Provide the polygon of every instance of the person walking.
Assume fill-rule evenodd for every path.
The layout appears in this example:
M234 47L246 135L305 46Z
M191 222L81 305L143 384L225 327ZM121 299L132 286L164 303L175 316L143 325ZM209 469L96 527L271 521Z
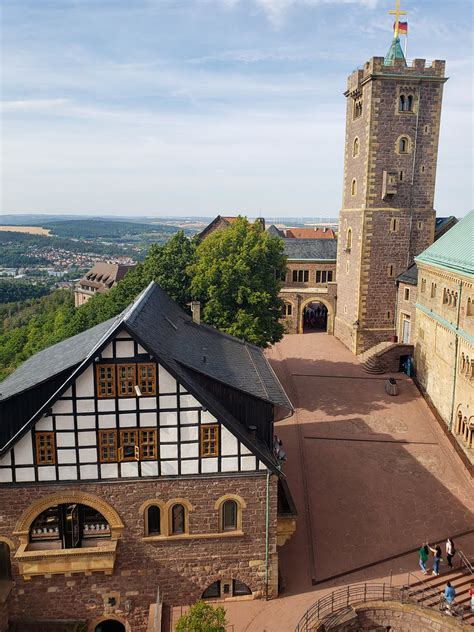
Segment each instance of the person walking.
M444 597L447 607L447 608L450 612L453 604L456 594L455 588L452 586L450 582L447 582L447 584L444 591Z
M446 554L447 562L449 566L452 570L453 567L452 560L456 552L456 550L454 545L454 541L452 538L448 538L446 542Z
M435 544L434 547L429 546L429 548L433 554L434 557L433 562L433 569L432 574L437 576L440 574L439 571L439 567L442 557L441 559L442 554L441 547L437 544Z
M470 601L470 609L473 614L474 612L474 582L471 582L470 591L469 589Z
M428 571L426 567L426 564L428 560L429 556L429 549L426 543L425 543L420 547L419 552L419 565L424 574L428 574Z

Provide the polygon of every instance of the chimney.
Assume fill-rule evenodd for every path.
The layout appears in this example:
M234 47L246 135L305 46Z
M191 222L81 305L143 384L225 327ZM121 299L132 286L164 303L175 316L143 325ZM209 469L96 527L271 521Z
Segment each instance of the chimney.
M193 320L193 322L199 325L201 323L201 319L200 314L201 306L199 301L192 301L191 304L191 309Z

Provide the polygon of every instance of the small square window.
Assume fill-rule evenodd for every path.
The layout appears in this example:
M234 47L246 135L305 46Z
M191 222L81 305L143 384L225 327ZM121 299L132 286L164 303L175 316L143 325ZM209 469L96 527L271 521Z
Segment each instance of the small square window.
M113 462L117 460L117 434L116 430L99 430L99 458L100 462Z
M200 439L201 449L201 457L209 457L218 456L219 450L219 426L212 424L201 425L201 435Z
M147 396L156 395L156 365L153 363L137 363L138 382L138 386L142 395Z
M136 364L120 364L117 366L118 386L118 395L121 397L128 397L135 396L136 376Z
M50 432L46 433L36 433L36 460L39 465L54 465L56 462L55 439L54 433Z
M99 398L114 398L116 393L115 380L115 365L111 364L100 364L96 366L97 390L97 394Z

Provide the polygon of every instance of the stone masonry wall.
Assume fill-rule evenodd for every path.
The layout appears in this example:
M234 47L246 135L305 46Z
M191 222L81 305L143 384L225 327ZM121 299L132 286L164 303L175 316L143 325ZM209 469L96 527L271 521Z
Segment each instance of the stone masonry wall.
M403 315L405 314L410 317L410 335L407 344L414 344L416 332L416 312L417 290L417 286L407 283L399 282L397 296L397 307L396 311L397 319L397 330L398 342L403 342ZM407 289L408 291L408 301L405 297Z
M104 614L104 595L116 592L117 604L114 613L129 623L133 632L143 632L146 628L149 606L156 598L156 589L160 587L163 600L169 604L185 604L194 602L210 584L219 579L237 579L246 583L256 594L264 592L266 476L256 475L241 477L215 477L191 479L99 483L95 484L7 486L0 487L0 534L18 543L13 533L17 521L22 513L32 502L55 492L73 490L95 494L115 508L125 525L117 550L114 572L110 577L98 572L89 576L78 574L35 577L26 582L20 574L11 550L14 587L9 599L10 620L33 619L83 619L90 621ZM165 501L175 498L184 498L192 504L194 509L189 515L189 534L216 534L216 538L144 541L144 521L139 509L143 502L154 497ZM248 505L243 511L243 536L219 538L219 517L214 505L217 499L228 493L240 495ZM276 540L277 482L272 475L270 489L270 554L271 576L270 596L276 596L278 578ZM130 613L123 612L123 603L128 598L131 602Z

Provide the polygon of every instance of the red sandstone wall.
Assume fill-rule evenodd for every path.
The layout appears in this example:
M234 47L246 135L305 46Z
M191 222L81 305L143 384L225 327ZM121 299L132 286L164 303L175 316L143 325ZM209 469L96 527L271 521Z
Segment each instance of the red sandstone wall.
M117 591L121 603L128 598L132 605L129 615L123 612L121 605L114 613L130 623L133 632L143 632L146 628L149 606L156 598L156 590L159 585L163 600L169 604L183 604L195 602L207 586L218 579L238 579L244 582L254 591L264 592L264 569L254 561L265 561L265 520L266 476L191 479L120 482L74 485L35 485L0 488L1 525L0 533L18 543L12 532L20 515L33 501L53 493L72 489L97 494L117 510L125 526L118 548L113 576L74 574L70 576L54 575L48 578L34 577L27 582L20 575L12 553L12 571L15 585L9 599L10 620L33 619L71 619L92 621L104 613L104 594ZM153 542L143 541L144 525L139 508L144 501L156 497L165 501L179 497L189 500L195 509L189 515L190 533L218 533L218 516L214 506L217 499L227 493L239 494L248 505L243 511L243 536L234 538L196 539ZM273 567L272 577L273 587L277 585L276 521L277 501L277 480L272 476L270 491L270 561ZM270 596L276 596L275 588L270 588Z

